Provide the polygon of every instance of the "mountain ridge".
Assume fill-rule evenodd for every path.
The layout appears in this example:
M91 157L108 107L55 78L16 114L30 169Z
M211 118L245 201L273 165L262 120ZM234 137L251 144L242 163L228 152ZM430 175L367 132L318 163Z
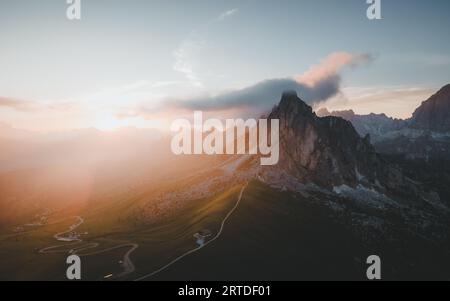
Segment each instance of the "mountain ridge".
M326 108L321 108L317 110L317 114L322 117L329 116L341 117L352 122L358 132L362 136L369 134L377 140L383 138L382 136L391 132L410 129L443 133L450 132L450 83L441 88L433 95L426 100L422 102L420 106L416 108L411 118L405 119L399 119L390 117L383 113L377 114L373 113L367 114L357 114L352 110L345 110L329 112ZM403 135L408 133L399 133Z

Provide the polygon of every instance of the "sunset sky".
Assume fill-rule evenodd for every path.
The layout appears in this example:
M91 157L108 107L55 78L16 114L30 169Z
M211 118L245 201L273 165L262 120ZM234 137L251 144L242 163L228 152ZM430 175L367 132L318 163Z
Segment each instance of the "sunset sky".
M371 21L366 18L366 0L327 0L263 1L259 0L215 1L82 0L82 18L79 22L66 20L66 0L0 0L0 122L17 128L40 131L55 131L91 127L110 130L122 126L161 127L179 110L199 109L238 114L243 107L246 115L255 106L262 110L278 100L270 98L284 88L298 88L305 93L305 99L315 107L325 106L331 109L354 109L357 113L384 112L393 117L407 118L420 103L442 86L450 82L450 41L448 37L450 2L446 0L420 1L408 0L382 1L382 20Z

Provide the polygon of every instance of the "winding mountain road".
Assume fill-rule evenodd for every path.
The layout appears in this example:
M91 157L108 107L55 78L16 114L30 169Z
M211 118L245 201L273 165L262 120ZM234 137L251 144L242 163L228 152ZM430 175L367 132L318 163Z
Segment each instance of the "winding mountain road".
M84 219L80 216L76 216L77 222L70 226L68 230L55 234L54 238L59 241L68 242L72 243L61 245L54 245L39 250L39 253L43 254L54 253L65 253L76 254L81 251L96 248L100 245L95 242L79 245L84 241L78 237L74 238L68 237L65 235L73 231L84 223ZM213 238L201 245L184 253L160 268L150 273L133 280L135 281L139 281L147 279L161 272L187 256L200 250L213 242L219 238L224 230L225 224L238 207L241 201L244 192L248 185L247 183L242 188L235 204L222 221L218 232ZM135 271L135 266L130 257L132 253L140 246L135 243L126 243L102 250L81 254L82 257L96 255L122 248L129 247L128 251L124 254L122 266L124 271L113 278L123 277ZM72 249L61 249L61 248L70 246Z
M81 240L77 238L75 239L64 237L64 235L75 230L77 228L84 223L84 219L82 217L78 216L74 217L78 220L75 224L71 225L68 230L54 235L54 238L59 241L81 241Z
M44 248L39 250L39 253L43 254L56 253L63 253L76 254L82 251L90 249L97 248L100 244L95 242L82 245L78 245L84 241L78 237L74 238L64 236L68 233L72 232L77 228L84 223L84 219L80 216L76 216L77 222L69 227L69 229L63 232L58 233L54 235L54 238L59 241L68 242L72 243L61 245L55 245ZM106 249L78 255L81 257L96 255L111 251L122 248L129 247L129 250L124 254L123 259L122 268L123 266L123 272L119 274L114 278L122 277L131 273L135 271L135 267L130 257L131 253L139 247L139 245L135 243L126 243L111 247ZM62 249L60 248L69 247L70 245L71 249Z
M237 201L233 208L231 209L222 221L221 224L220 228L216 235L210 240L205 243L204 244L197 247L184 253L171 261L167 264L157 270L154 271L146 275L140 277L134 280L135 281L139 281L147 279L161 272L180 260L187 256L200 250L219 238L223 232L224 226L229 217L231 216L238 207L241 201L244 192L248 185L247 183L241 190Z

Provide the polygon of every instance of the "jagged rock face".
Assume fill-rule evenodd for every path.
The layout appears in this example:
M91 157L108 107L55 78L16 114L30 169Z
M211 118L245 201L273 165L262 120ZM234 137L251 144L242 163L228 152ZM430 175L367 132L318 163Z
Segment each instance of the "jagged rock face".
M278 106L274 108L268 118L273 119L280 119L280 161L275 167L287 172L304 182L312 182L324 187L329 187L344 184L353 186L362 181L373 183L377 180L378 174L382 172L381 162L369 140L360 137L350 122L338 117L319 117L314 114L311 107L305 103L293 92L288 92L283 94L282 98Z
M414 113L410 121L410 127L414 128L423 129L440 132L450 131L450 84L445 86L421 105Z

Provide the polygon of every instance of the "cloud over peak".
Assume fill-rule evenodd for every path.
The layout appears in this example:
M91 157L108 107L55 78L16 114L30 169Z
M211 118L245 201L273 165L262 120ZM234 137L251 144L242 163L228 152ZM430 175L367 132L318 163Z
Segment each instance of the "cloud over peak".
M329 55L325 58L317 65L313 66L302 75L295 78L286 78L270 79L263 81L242 89L230 91L217 95L211 95L181 99L170 99L166 100L165 105L172 109L176 108L181 109L193 110L214 111L234 110L238 109L257 114L263 113L271 108L279 99L282 93L287 90L291 90L296 91L301 98L307 103L312 104L325 101L339 93L341 88L341 73L347 68L355 68L359 66L367 64L374 60L373 56L369 54L355 54L344 52L336 52Z
M374 56L366 53L362 54L354 54L346 52L336 52L329 55L325 58L318 64L313 66L302 75L297 77L298 82L312 87L318 84L325 79L334 77L339 76L344 69L348 67L353 68L372 62L374 60Z

